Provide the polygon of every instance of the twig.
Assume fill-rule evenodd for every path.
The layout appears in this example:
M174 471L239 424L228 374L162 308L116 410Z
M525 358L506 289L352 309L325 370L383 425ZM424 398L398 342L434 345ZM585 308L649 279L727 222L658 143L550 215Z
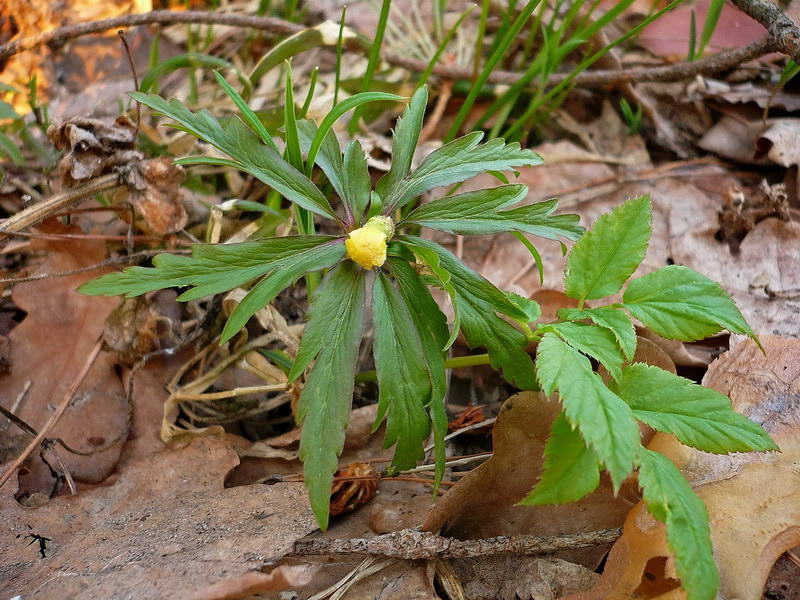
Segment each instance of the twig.
M589 547L612 543L621 535L621 529L608 529L590 532L553 536L514 535L472 540L459 540L413 529L407 529L371 538L329 539L316 539L296 541L291 555L298 556L336 554L356 554L373 555L410 560L418 560L438 558L470 558L501 553L511 553L528 555L547 554L562 550Z
M29 227L38 223L59 211L97 193L121 186L121 178L119 174L109 174L97 178L79 187L54 195L15 214L0 223L0 240L7 238L11 234L19 233Z
M98 340L81 369L69 387L61 403L54 413L24 450L10 465L0 476L0 488L12 476L28 457L41 443L46 437L49 432L55 425L69 406L77 391L100 353L102 346L102 340Z

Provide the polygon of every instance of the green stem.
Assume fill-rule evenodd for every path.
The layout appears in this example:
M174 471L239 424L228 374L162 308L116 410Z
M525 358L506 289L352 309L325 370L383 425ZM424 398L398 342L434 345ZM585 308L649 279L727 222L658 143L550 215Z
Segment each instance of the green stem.
M455 368L466 367L490 364L489 354L480 354L463 356L447 359L445 362L445 367L450 369ZM377 372L374 370L369 370L357 374L355 377L355 383L363 383L377 380Z

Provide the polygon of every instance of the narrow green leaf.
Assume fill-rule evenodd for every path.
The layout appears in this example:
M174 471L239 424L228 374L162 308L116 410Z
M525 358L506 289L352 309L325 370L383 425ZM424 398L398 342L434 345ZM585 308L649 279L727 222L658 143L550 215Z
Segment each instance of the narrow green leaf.
M375 30L375 36L370 46L369 50L368 59L363 81L363 92L369 91L376 70L380 62L381 47L383 42L385 32L389 18L392 0L383 0L377 23ZM348 132L353 137L358 129L358 124L361 117L361 109L357 108L348 126Z
M594 452L587 447L578 431L571 426L565 415L561 413L553 423L551 432L544 450L544 460L543 471L537 484L530 494L519 503L525 505L564 504L579 500L593 491L598 487L600 479L599 461Z
M289 200L301 207L321 216L337 219L335 213L322 193L311 180L289 164L271 148L262 144L256 135L241 121L233 120L223 128L219 121L207 111L203 110L194 113L176 100L167 101L158 96L132 92L131 97L159 113L169 117L178 123L179 128L209 143L222 152L230 156L240 164L242 169L273 188Z
M664 456L648 449L643 449L640 458L639 483L649 510L654 517L666 524L668 543L675 556L676 570L689 600L714 600L719 585L719 575L713 557L707 508L694 493L684 477L671 461Z
M391 465L392 470L402 470L412 468L424 457L424 443L430 432L430 421L424 407L430 399L431 381L425 362L420 339L408 308L397 290L386 276L379 272L374 283L372 308L375 331L373 350L379 386L379 403L374 429L386 418L386 433L384 446L389 447L396 444L395 452Z
M635 363L625 368L620 379L612 387L620 397L629 404L635 417L657 430L674 434L682 443L707 452L721 453L778 450L777 446L760 425L733 410L729 398L715 390L698 385L691 381L658 368L640 363Z
M376 184L376 191L382 196L408 174L411 167L414 151L416 149L422 127L428 96L427 87L423 87L417 89L403 114L397 121L393 135L392 148L392 160L390 170Z
M338 467L337 457L343 449L346 429L351 409L355 372L363 328L364 309L366 296L364 271L350 261L344 261L324 278L313 299L309 312L310 318L297 355L310 355L316 361L305 381L298 405L297 421L302 424L299 455L304 464L304 481L309 493L311 505L317 521L322 529L326 529L329 521L329 507L333 475Z
M598 360L608 371L615 380L621 376L621 369L624 361L622 353L616 339L610 330L591 324L567 322L544 325L541 329L545 331L553 331L573 348Z
M757 341L756 336L733 301L720 285L688 267L672 265L660 269L630 282L623 295L623 306L637 319L656 333L666 338L690 341L701 339L717 333L724 328L732 332L746 335Z
M316 164L320 167L331 185L342 200L346 197L348 192L346 187L341 148L333 130L329 130L322 143L315 159ZM318 130L317 125L313 120L303 119L297 122L299 135L302 151L307 155Z
M639 430L629 406L605 386L599 375L592 370L589 360L562 340L553 332L544 335L538 347L536 365L536 371L544 392L549 395L557 390L570 423L577 426L587 444L598 456L611 476L615 489L619 488L624 479L630 474L640 449Z
M616 293L633 273L644 258L651 232L651 205L649 196L645 195L638 198L630 200L608 213L601 216L594 225L573 247L570 253L565 273L565 292L568 296L583 301L605 297Z
M290 165L302 172L304 167L303 162L298 132L293 91L292 70L288 61L285 66L286 71L285 75L284 98L284 138L286 146L286 157ZM313 165L313 160L308 161ZM305 174L310 177L310 173Z
M21 165L25 163L25 159L17 144L9 137L0 131L0 150L7 154L14 164Z
M579 219L578 215L552 215L557 205L556 199L506 210L499 210L526 199L528 189L525 185L512 184L443 197L421 205L409 214L404 221L447 232L464 235L474 235L491 234L513 231L523 232L551 239L561 237L571 240L578 240L584 229L577 224Z
M258 136L263 142L277 153L280 152L272 137L256 114L252 110L244 99L239 94L225 79L219 72L215 71L214 75L218 84L220 85L239 110L244 121Z
M360 226L364 213L369 205L371 190L371 181L366 156L359 142L355 139L347 145L344 155L344 176L346 193L342 200L349 208L354 217L354 226Z
M637 343L635 329L631 320L621 309L606 307L585 309L560 309L557 313L559 318L572 321L590 319L597 325L611 331L624 354L627 361L633 360Z
M266 238L256 241L233 244L197 244L192 247L192 256L161 254L153 258L153 267L132 266L120 272L107 274L82 285L78 290L84 294L109 296L124 295L132 297L163 288L194 286L192 290L186 292L178 299L189 300L227 291L245 284L272 270L283 267L293 262L304 253L326 244L334 244L341 239L334 236L315 235Z
M345 251L344 244L338 243L332 243L316 247L295 255L280 268L272 271L250 290L230 315L221 335L220 343L224 343L235 335L255 313L272 301L280 292L290 285L294 284L299 278L308 273L330 267L344 257Z
M504 140L496 138L482 144L478 144L483 137L483 132L474 132L446 144L428 155L418 168L408 175L396 181L384 194L384 214L390 214L423 193L433 188L445 186L464 181L480 173L491 170L504 171L523 166L534 166L542 163L541 157L531 150L521 148L518 143L505 144Z

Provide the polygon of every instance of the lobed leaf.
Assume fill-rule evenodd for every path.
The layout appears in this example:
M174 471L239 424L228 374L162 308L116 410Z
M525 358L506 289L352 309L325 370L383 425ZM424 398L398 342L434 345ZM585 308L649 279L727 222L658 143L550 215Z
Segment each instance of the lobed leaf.
M599 217L593 227L577 241L571 250L565 272L565 294L582 302L588 299L596 299L615 294L632 274L643 260L650 238L652 213L649 195L645 195L626 202L612 211Z
M694 341L717 333L724 328L732 332L746 335L757 341L756 336L731 298L719 284L687 267L672 264L630 282L623 295L623 306L637 319L656 333L666 338L684 341Z
M617 394L630 405L635 417L657 430L673 434L684 444L707 452L721 453L778 450L777 446L760 425L733 410L729 398L715 390L698 385L691 381L650 365L635 363L625 368L620 379L612 385Z
M275 269L281 268L323 245L342 245L336 236L314 235L277 237L234 244L197 244L192 247L192 256L161 254L153 258L153 267L132 266L122 271L108 274L83 284L78 290L85 294L109 296L124 295L132 297L163 288L195 286L177 298L186 301L227 291L245 284Z
M550 331L544 335L538 347L536 363L536 372L544 392L549 395L557 390L570 423L577 426L587 444L597 455L611 475L616 490L630 473L640 451L639 430L629 406L605 386L599 375L592 370L589 360Z
M614 380L621 376L623 360L621 351L613 334L609 330L590 324L570 322L564 322L544 325L539 331L553 331L562 339L575 349L598 360L608 371Z
M688 600L714 600L719 585L719 575L713 558L707 509L704 503L694 493L686 480L674 464L664 456L648 449L643 449L640 456L639 483L649 510L654 517L666 524L668 543L674 554L677 573Z
M390 169L376 184L376 191L381 197L385 197L387 192L408 174L411 167L413 157L419 138L427 105L428 93L426 86L421 86L415 92L409 104L403 114L398 120L395 127L392 144L392 160Z
M627 361L632 360L635 354L637 344L635 328L630 318L620 308L603 307L579 309L571 308L557 310L557 316L562 319L573 321L589 319L597 325L608 329L614 336Z
M544 458L543 471L537 484L530 494L519 503L525 505L564 504L579 500L593 491L598 487L600 479L599 461L595 453L587 447L579 432L572 427L565 415L561 413L554 422L544 450Z
M296 376L297 363L302 355L305 365L316 357L316 361L306 378L297 409L297 420L302 426L299 455L304 464L304 479L316 519L322 529L326 529L329 521L329 506L333 476L338 467L337 457L343 449L346 429L351 409L355 372L363 329L364 311L366 296L364 271L350 261L343 261L324 278L313 299L309 312L310 316L292 372Z

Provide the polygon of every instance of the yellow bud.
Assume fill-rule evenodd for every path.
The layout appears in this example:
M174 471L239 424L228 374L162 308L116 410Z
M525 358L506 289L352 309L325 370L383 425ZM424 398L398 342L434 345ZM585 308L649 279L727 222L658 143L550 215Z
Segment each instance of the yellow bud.
M373 217L361 228L351 231L348 238L345 242L347 256L362 267L369 270L377 266L382 266L386 259L387 242L393 233L393 225L389 217Z

